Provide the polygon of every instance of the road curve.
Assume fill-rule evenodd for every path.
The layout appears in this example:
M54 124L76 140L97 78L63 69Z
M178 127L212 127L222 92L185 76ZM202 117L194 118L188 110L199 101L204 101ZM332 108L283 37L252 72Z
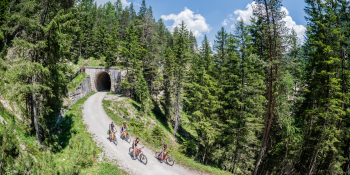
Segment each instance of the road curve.
M121 139L119 134L120 126L117 126L118 131L116 135L118 140L118 144L117 146L110 142L109 143L107 132L109 125L112 121L103 109L102 102L107 92L98 92L88 98L84 104L83 114L83 118L84 122L88 127L88 132L94 135L94 139L100 147L102 147L107 157L112 160L116 160L118 165L127 172L131 174L144 175L158 175L168 174L172 175L179 174L183 175L192 174L200 174L178 165L177 166L176 161L174 166L170 166L165 163L159 162L154 156L154 152L146 148L143 148L143 153L147 156L148 160L147 166L145 165L138 160L133 160L129 154L129 149L131 146L131 142L130 144L124 140Z

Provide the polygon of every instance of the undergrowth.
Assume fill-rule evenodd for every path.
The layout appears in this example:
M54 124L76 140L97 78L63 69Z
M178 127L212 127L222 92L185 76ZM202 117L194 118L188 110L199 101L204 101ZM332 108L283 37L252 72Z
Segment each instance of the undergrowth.
M20 121L9 111L0 105L0 115L8 123L15 123L13 132L17 134L19 142L24 145L24 150L19 153L14 158L15 163L8 161L10 166L12 166L12 170L8 170L10 174L110 174L111 171L114 174L128 174L119 168L119 166L101 157L103 152L101 148L98 147L91 134L86 131L86 127L83 123L82 114L83 104L93 93L92 93L87 96L79 100L69 108L62 120L52 132L51 140L44 140L43 145L38 145L36 139L35 135L26 135ZM19 145L17 144L15 149L19 150ZM3 137L0 137L0 144L2 141Z
M104 58L96 59L98 58L91 57L87 59L83 58L84 57L79 57L78 59L73 62L73 71L75 72L79 70L83 65L86 66L94 66L98 67L103 66L105 65Z
M108 115L117 125L121 126L122 122L126 120L130 130L129 134L135 137L139 135L142 143L148 146L154 151L159 151L165 142L166 143L171 151L170 156L174 158L177 163L189 167L198 171L207 173L212 174L232 174L217 168L203 165L195 161L194 160L193 154L187 154L187 153L196 151L196 146L193 138L187 138L182 136L178 133L176 140L173 136L173 129L169 122L166 119L163 113L159 110L155 110L148 116L141 116L140 112L141 108L139 103L129 98L125 98L122 100L110 100L106 97L103 101L103 106L105 110ZM126 115L128 114L134 114L132 115Z

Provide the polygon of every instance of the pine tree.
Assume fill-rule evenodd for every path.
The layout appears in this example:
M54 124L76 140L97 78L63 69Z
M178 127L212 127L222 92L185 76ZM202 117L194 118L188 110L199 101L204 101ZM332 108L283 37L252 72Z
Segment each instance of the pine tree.
M137 70L142 70L142 63L141 61L145 54L146 54L147 50L145 50L144 46L140 41L139 43L139 38L141 34L141 32L140 28L134 28L134 27L133 23L127 30L125 35L121 49L121 55L124 59L122 61L127 70L126 77L126 81L133 84L131 87L130 92L130 96L133 96L133 92L135 84L137 78L137 74L135 74L136 69Z
M137 15L135 10L134 7L133 3L131 3L129 9L129 11L130 15L129 13L130 18L128 19L130 19L130 23L136 25L137 23L136 19L137 21Z
M10 71L5 72L6 77L5 81L11 82L4 87L9 91L11 95L10 99L17 103L20 109L22 109L23 118L29 120L32 127L37 138L38 143L41 144L42 139L49 135L52 118L56 112L58 112L62 103L61 98L64 93L65 95L67 81L66 77L70 72L66 62L70 57L69 51L72 35L76 29L76 24L74 11L68 10L74 5L74 1L65 1L65 4L60 1L55 2L58 6L49 6L48 1L32 2L37 8L29 13L31 9L25 8L28 0L18 1L18 5L12 7L14 12L21 11L24 13L11 13L10 16L16 16L16 22L12 21L11 24L20 24L18 25L11 25L12 31L16 31L20 28L22 30L12 42L12 51L14 54L4 64L9 65L13 65ZM23 70L23 64L27 68Z
M145 14L146 14L147 8L145 1L146 0L142 0L142 1L139 13L138 12L138 16L140 19L144 18Z
M265 125L260 151L256 164L254 172L254 175L268 170L266 169L261 169L262 166L261 163L266 163L266 158L269 140L273 126L278 125L273 121L277 121L279 117L280 117L276 111L279 106L284 104L277 103L279 98L280 100L280 95L285 95L278 92L279 88L283 81L279 81L281 76L282 64L280 64L284 58L283 52L284 52L286 46L284 43L286 34L288 31L286 27L284 22L279 22L286 16L285 12L281 11L281 1L277 0L276 1L264 0L257 0L253 10L254 15L258 18L257 24L261 25L255 28L260 29L259 34L262 38L258 39L262 42L260 50L255 49L262 54L258 56L260 56L267 62L269 66L268 70L267 85L268 89L267 96L268 101L267 103Z
M200 160L203 164L210 160L210 155L215 148L213 145L215 143L216 137L220 132L217 122L212 121L219 121L219 117L216 112L219 106L218 97L218 83L212 75L208 74L209 70L212 66L212 59L211 54L212 52L208 41L206 35L205 35L199 54L196 54L191 64L191 69L189 73L190 82L186 84L187 89L185 96L186 96L185 100L186 110L190 114L189 118L198 136L197 141L197 152L194 159ZM200 159L199 154L202 154Z
M186 68L190 58L189 51L190 47L189 38L189 34L187 30L184 22L182 21L181 25L179 26L179 30L177 36L175 36L174 47L174 54L176 62L175 73L176 98L176 109L174 121L174 136L176 136L176 133L178 128L180 115L181 115L182 107L183 82L185 80L186 76L187 69Z
M135 92L137 97L141 103L141 109L144 114L148 115L150 112L152 108L152 103L150 99L149 93L149 89L145 79L144 78L141 72L138 72L137 74L138 76L136 81L137 81L135 88Z
M121 16L123 9L122 5L121 0L117 0L114 5L115 9L115 15L118 21L121 19Z
M306 44L307 48L307 63L305 79L307 86L305 89L305 97L303 111L304 116L303 121L305 127L302 128L305 133L305 141L299 158L304 167L296 166L299 172L322 174L323 173L333 172L337 174L341 174L344 172L340 169L341 163L344 159L340 153L336 157L334 153L339 151L336 145L338 145L339 135L341 132L338 128L339 122L344 114L342 110L342 77L337 76L339 70L342 66L342 54L340 46L342 39L341 29L337 22L337 9L339 6L338 2L328 1L305 1L308 5L305 10L308 15L307 19L311 24L307 31L308 40ZM311 149L310 144L313 148Z
M222 68L224 63L227 56L226 42L227 42L228 35L223 26L219 32L217 33L214 45L214 50L218 52L217 53L214 58L215 58L215 63L218 65L216 65L218 72L217 78L219 78L222 72Z
M118 31L118 27L119 26L115 25L112 30L111 34L109 35L108 44L106 52L106 66L109 67L115 65L116 65L117 58L119 54L120 50L119 49L119 42L118 38L119 34Z

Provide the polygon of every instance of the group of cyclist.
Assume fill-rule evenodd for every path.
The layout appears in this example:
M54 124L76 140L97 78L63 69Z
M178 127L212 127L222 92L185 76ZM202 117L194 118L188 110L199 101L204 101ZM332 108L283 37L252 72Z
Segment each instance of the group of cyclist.
M132 142L133 154L133 158L135 161L136 150L138 150L138 144L142 145L144 148L144 145L140 143L140 138L138 137ZM117 129L113 122L109 125L110 135L109 139L111 143L114 137L117 131ZM126 121L123 121L123 122L122 126L121 131L125 138L126 131L126 128L129 129L128 124L127 126ZM163 159L163 155L168 151L167 144L165 143L162 148L160 152L161 158L162 159Z

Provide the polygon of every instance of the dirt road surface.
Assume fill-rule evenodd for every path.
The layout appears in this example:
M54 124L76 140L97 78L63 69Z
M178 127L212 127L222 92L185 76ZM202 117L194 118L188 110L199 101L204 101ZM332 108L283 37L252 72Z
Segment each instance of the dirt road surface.
M120 138L120 126L117 126L118 131L116 135L118 140L118 144L117 146L110 142L109 141L107 133L108 127L112 121L108 115L105 112L102 105L102 99L106 96L107 92L99 92L91 96L90 96L84 104L83 115L84 122L88 127L88 132L94 135L94 139L100 147L102 147L107 157L112 160L116 160L118 165L124 170L131 174L142 175L159 175L163 174L172 175L178 174L180 175L197 174L201 174L201 173L190 170L175 163L172 167L164 163L159 162L155 157L155 153L149 149L145 148L142 149L143 153L147 156L148 162L146 166L137 159L133 161L132 157L128 154L131 144ZM131 138L132 142L135 138Z

